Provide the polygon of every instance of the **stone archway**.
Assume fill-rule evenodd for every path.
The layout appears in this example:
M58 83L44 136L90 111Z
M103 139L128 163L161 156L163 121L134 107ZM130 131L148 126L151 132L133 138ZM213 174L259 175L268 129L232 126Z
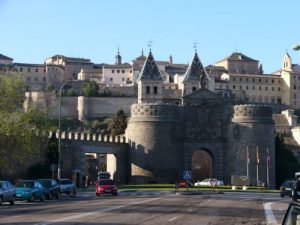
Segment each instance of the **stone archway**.
M200 149L201 150L197 150L193 153L192 160L192 179L195 181L200 181L206 178L212 177L212 167L213 163L211 155L208 152L204 150Z

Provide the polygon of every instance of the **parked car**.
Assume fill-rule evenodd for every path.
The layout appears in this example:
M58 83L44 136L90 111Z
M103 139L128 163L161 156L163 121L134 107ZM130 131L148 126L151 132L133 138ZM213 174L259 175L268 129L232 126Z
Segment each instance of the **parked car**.
M60 186L60 192L61 194L65 193L69 195L76 196L76 188L72 181L73 180L67 179L58 179L56 180Z
M194 186L212 186L211 183L212 180L217 180L217 182L215 186L223 186L224 184L225 183L221 180L218 180L214 178L207 178L201 181L199 181L194 183Z
M280 188L280 196L283 197L287 195L288 196L292 197L292 190L294 186L295 182L294 180L288 180L284 182L283 183Z
M110 179L101 179L96 182L96 195L107 194L117 195L117 187L114 181Z
M4 202L8 202L12 205L16 204L15 203L16 193L15 186L13 185L8 181L0 181L0 204L2 204Z
M54 197L57 199L59 199L61 194L60 185L55 181L57 180L51 179L39 179L38 181L41 183L45 190L45 197L50 200Z
M15 184L16 190L16 199L19 200L26 200L30 202L34 201L37 199L41 200L39 201L44 201L45 195L45 190L42 185L39 181L29 180L24 180L20 181Z

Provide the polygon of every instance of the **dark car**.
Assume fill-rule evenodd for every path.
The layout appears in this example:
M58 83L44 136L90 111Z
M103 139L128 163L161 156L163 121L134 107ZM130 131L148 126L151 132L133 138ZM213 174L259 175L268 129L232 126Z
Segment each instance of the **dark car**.
M292 197L292 190L295 183L296 182L292 180L288 180L286 181L281 185L280 190L280 195L281 197L288 196Z
M72 181L73 180L67 179L58 179L56 180L60 186L61 195L63 193L65 193L69 195L76 196L76 188Z
M45 197L50 200L51 199L55 198L58 199L60 198L61 191L60 189L60 185L55 181L57 180L51 179L39 179L38 181L41 183L45 190Z
M16 196L16 192L14 184L13 186L9 181L0 181L0 204L2 204L4 202L8 202L12 205L14 205Z
M117 187L114 181L110 179L101 179L97 181L96 186L96 195L107 194L117 195Z
M44 201L45 193L44 187L42 185L39 181L29 180L24 180L20 181L15 184L16 190L16 199L21 200L27 200L30 202L34 201L37 199L41 200L39 201Z

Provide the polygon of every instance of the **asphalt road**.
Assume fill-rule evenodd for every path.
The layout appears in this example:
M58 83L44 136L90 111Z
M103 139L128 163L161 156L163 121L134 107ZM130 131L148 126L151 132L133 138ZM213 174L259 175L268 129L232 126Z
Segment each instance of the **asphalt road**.
M83 224L87 225L104 224L112 225L121 224L147 224L151 225L170 224L191 224L196 225L203 224L207 225L222 224L267 224L271 225L280 224L290 201L292 201L288 198L281 199L278 194L246 193L226 193L220 194L211 192L200 194L182 194L149 192L137 193L121 193L117 196L105 196L97 197L92 193L79 193L78 197L74 198L66 196L59 200L55 200L31 203L25 202L18 202L13 206L6 204L0 205L0 224L6 224L10 225L14 224L23 225L32 224L36 225L59 224L67 225L74 224Z

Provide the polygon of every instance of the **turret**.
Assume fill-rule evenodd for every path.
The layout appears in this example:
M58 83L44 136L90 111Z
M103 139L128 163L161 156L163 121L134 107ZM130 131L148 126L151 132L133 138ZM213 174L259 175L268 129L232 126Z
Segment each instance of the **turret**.
M156 102L157 103L162 101L163 93L163 77L162 77L156 64L153 56L151 50L150 51L148 56L146 59L142 69L139 75L137 80L138 82L138 103L152 102Z
M282 61L282 69L285 70L291 71L292 69L292 59L288 53L285 53L285 54Z

